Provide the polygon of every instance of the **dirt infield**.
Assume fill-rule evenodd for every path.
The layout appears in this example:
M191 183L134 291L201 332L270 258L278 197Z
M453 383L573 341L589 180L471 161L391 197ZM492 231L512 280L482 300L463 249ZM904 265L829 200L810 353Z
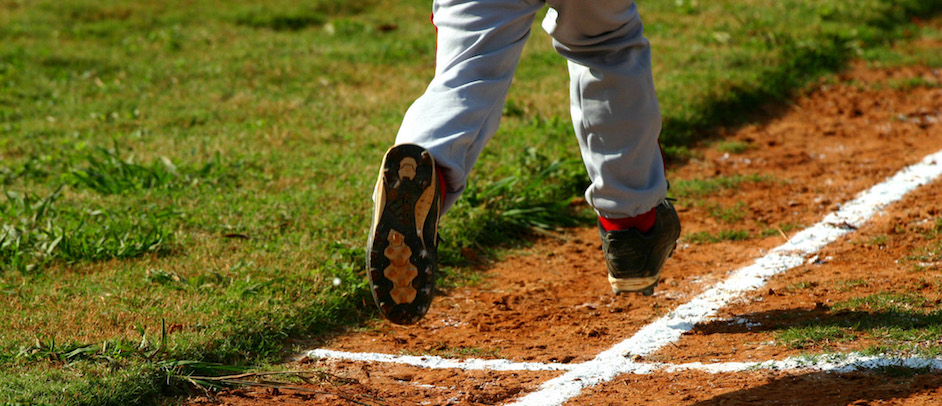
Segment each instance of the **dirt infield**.
M596 229L573 229L539 241L528 251L491 266L486 281L477 287L458 289L438 298L424 321L416 326L396 326L380 320L331 338L321 346L331 350L463 359L501 359L532 364L536 370L434 369L398 364L305 357L290 367L319 372L320 380L298 385L301 390L249 387L227 391L214 398L192 398L190 404L257 405L282 404L507 404L594 357L728 277L730 272L750 264L867 189L942 147L942 72L916 67L879 71L859 66L786 107L770 107L768 120L727 132L724 141L697 150L698 157L670 172L678 192L685 191L677 203L684 235L655 296L612 296L608 287ZM710 364L783 360L810 354L857 353L881 343L880 330L840 330L830 339L789 339L781 333L792 326L838 327L869 322L888 313L873 305L865 311L845 304L861 298L916 297L911 305L929 311L942 304L942 252L937 252L942 227L942 182L936 181L918 189L883 210L866 225L827 246L803 264L774 277L761 289L749 292L659 351L633 361L662 365ZM937 373L910 373L891 369L845 373L784 369L744 368L738 371L717 373L695 369L622 374L586 389L565 404L584 405L659 404L721 405L732 404L938 404L942 391L942 377ZM724 179L722 186L694 181Z

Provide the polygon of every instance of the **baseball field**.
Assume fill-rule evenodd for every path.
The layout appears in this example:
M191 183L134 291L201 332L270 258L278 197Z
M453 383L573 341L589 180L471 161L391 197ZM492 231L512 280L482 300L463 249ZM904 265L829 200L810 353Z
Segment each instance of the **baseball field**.
M379 158L392 141L402 114L431 77L435 47L428 0L196 1L0 0L0 343L0 405L523 404L527 405L940 404L942 387L942 0L638 1L653 52L671 189L684 229L655 296L610 294L592 212L579 196L587 183L569 121L566 64L535 24L497 133L473 174L468 192L443 221L441 292L423 322L401 327L378 318L369 296L363 255Z

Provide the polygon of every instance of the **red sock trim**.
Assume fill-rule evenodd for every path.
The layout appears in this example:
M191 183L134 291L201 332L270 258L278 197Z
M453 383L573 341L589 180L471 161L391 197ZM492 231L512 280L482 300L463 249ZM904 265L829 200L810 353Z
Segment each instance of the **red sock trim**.
M447 187L447 183L440 167L436 164L435 169L439 182L441 193L441 200L444 201L446 193Z
M650 211L633 217L613 219L609 218L599 217L599 220L605 230L609 231L626 230L631 228L635 228L644 233L649 231L654 226L656 219L656 212L653 207Z

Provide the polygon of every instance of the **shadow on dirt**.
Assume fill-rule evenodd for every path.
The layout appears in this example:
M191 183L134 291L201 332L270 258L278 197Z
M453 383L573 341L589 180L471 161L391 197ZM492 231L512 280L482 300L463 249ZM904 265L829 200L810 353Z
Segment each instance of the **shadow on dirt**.
M727 393L693 404L698 406L715 405L797 405L836 406L892 403L917 396L923 398L922 403L918 401L906 404L932 404L939 399L939 392L942 387L942 375L935 373L919 373L924 371L897 368L877 373L861 373L839 374L821 372L798 375L783 376L763 385Z

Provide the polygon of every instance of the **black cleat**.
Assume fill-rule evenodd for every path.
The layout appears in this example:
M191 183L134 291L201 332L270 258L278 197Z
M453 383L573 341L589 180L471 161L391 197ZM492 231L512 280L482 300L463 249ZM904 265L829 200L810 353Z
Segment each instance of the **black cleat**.
M385 317L395 324L414 324L425 316L433 297L435 278L438 269L437 240L438 222L442 206L442 193L433 157L422 147L410 144L393 146L385 155L375 189L375 204L372 224L367 245L367 264L372 295L377 306Z
M615 294L626 292L639 292L646 296L652 295L659 280L665 262L673 253L681 229L679 219L671 203L666 200L656 207L656 220L654 226L646 233L633 229L613 231L607 231L599 224L599 231L602 242L602 247L609 274L609 281Z

